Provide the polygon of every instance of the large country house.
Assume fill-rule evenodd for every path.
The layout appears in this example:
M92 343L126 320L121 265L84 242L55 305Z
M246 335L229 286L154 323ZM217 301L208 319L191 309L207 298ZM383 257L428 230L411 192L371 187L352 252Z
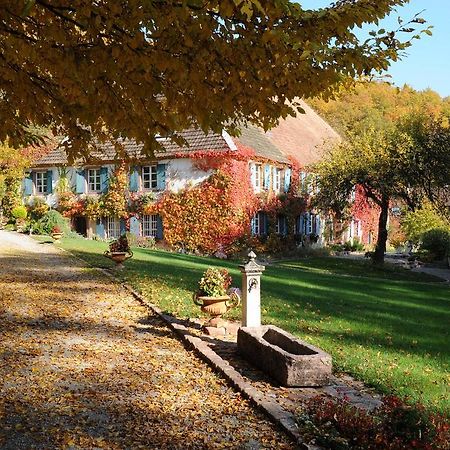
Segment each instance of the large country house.
M189 248L212 252L222 249L247 236L265 241L272 236L279 240L294 239L297 243L322 242L333 239L333 221L327 220L309 207L309 198L315 187L305 168L319 159L325 145L340 137L305 103L306 114L282 120L277 127L267 132L253 126L243 128L240 138L233 138L226 133L205 135L200 129L190 129L181 133L188 145L180 147L170 141L161 141L163 149L150 159L141 153L142 146L130 141L123 141L123 146L128 157L126 161L118 161L113 144L102 144L89 161L70 166L62 147L57 147L35 162L26 175L23 186L24 202L31 205L39 197L71 219L73 229L82 235L107 239L115 238L127 230L139 237L153 237L173 245L185 245ZM343 240L357 238L370 243L372 229L355 216L347 226Z

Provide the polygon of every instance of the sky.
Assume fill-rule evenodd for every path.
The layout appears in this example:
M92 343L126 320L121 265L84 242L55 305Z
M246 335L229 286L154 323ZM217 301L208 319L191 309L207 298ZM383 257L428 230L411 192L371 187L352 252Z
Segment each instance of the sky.
M397 16L410 20L417 13L424 11L419 15L426 20L428 25L433 25L433 36L423 34L421 40L415 40L412 46L407 51L407 56L401 60L392 64L388 72L392 77L391 82L398 86L409 85L418 90L430 88L437 92L443 97L450 96L450 0L410 0L409 4L396 10L398 11L392 14L381 22L380 28L391 29L398 28ZM330 5L332 0L297 0L303 7L312 9ZM373 25L370 29L376 28Z

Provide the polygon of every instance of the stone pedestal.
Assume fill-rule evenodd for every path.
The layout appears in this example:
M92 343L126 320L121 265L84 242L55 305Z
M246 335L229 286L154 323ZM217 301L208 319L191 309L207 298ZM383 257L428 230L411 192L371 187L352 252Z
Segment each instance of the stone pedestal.
M239 266L242 273L242 327L257 327L261 326L261 312L260 289L260 278L262 273L265 269L265 267L260 265L256 262L256 257L255 253L251 251L248 256L250 258L246 264Z

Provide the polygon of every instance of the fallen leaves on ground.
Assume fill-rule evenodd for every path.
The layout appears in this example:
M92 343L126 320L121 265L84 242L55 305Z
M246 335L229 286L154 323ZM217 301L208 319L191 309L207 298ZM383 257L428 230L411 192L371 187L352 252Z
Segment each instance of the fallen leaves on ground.
M0 232L0 408L0 449L157 449L293 448L293 444L268 421L182 345L156 316L151 315L128 294L99 272L81 267L78 263L50 247L32 242L28 238ZM26 241L28 249L23 248Z

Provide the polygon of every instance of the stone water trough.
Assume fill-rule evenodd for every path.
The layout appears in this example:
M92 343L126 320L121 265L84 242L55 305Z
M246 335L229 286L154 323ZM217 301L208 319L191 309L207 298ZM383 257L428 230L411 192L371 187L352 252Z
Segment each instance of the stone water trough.
M254 365L274 378L282 385L287 386L305 387L312 386L323 386L329 384L332 367L332 357L320 349L309 344L295 337L276 326L269 325L257 327L241 327L238 331L237 343L239 352Z

